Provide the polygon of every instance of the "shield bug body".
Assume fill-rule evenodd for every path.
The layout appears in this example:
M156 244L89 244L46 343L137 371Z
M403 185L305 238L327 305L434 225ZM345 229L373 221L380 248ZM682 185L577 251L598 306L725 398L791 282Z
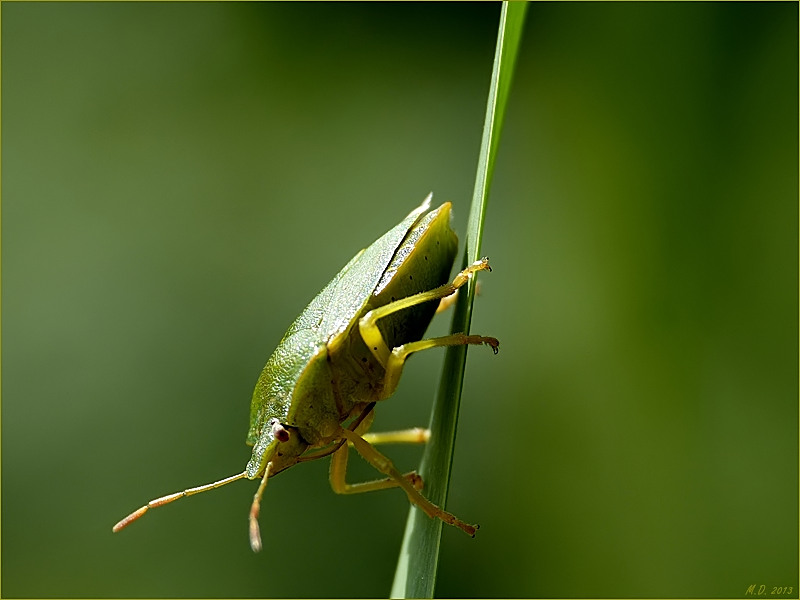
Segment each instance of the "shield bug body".
M385 442L425 442L428 431L416 429L388 434L368 434L376 403L393 395L407 357L412 353L439 346L474 344L488 344L496 353L499 343L495 338L460 334L421 339L441 300L455 293L477 271L489 269L487 258L472 264L448 283L457 248L457 238L450 226L450 203L429 212L431 194L420 207L367 248L358 253L311 302L290 327L262 370L253 394L247 443L253 446L252 456L243 472L222 480L158 498L130 514L115 525L113 531L119 531L151 509L190 495L214 489L238 479L261 479L250 509L250 542L254 552L262 548L257 518L261 500L269 478L300 462L332 455L330 483L336 493L356 493L394 487L402 487L411 502L430 515L474 535L476 529L430 502L421 494L422 480L415 472L402 474L373 445ZM351 445L386 478L349 485L345 480L348 449Z

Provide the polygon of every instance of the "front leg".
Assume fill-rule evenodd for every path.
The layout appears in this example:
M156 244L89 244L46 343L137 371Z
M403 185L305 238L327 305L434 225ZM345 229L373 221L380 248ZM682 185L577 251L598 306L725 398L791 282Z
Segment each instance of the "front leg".
M390 477L388 478L350 484L346 482L346 475L349 453L349 444L343 444L333 455L331 459L329 478L333 491L338 494L351 494L368 492L397 487L401 485L398 481ZM417 490L421 490L423 486L423 480L416 472L412 471L401 476Z
M340 432L352 444L363 457L379 471L387 475L388 479L367 483L376 487L352 490L357 486L350 486L352 491L346 491L342 493L350 493L375 489L383 489L387 487L401 487L406 493L410 502L420 508L431 518L438 518L444 522L459 528L469 535L474 537L478 526L465 523L450 513L435 505L422 495L416 485L417 479L421 487L421 479L414 473L415 479L410 478L410 474L402 475L394 466L390 460L379 452L370 444L355 432L344 429ZM338 450L336 454L346 450L346 446ZM333 481L333 465L332 467L332 483Z

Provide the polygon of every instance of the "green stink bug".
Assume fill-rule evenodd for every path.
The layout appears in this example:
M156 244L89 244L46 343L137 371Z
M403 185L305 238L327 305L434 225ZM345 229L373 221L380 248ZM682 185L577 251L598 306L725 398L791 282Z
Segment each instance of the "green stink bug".
M357 493L393 487L402 487L411 502L430 516L455 526L474 537L477 526L469 525L429 501L420 493L423 481L414 471L403 475L372 444L391 442L426 442L429 432L417 429L386 434L369 434L375 403L391 396L396 389L406 358L412 353L438 346L488 344L496 354L499 344L495 338L460 334L421 339L437 308L437 302L454 294L477 271L490 270L487 258L470 265L447 283L457 250L457 238L450 225L450 202L430 211L431 194L399 224L354 257L312 301L290 327L262 370L253 394L247 443L254 447L245 471L215 482L157 498L125 517L112 528L117 532L153 508L245 478L261 480L250 509L250 545L255 552L262 548L257 518L268 479L295 464L331 455L330 484L336 493ZM387 478L349 485L345 480L349 445Z

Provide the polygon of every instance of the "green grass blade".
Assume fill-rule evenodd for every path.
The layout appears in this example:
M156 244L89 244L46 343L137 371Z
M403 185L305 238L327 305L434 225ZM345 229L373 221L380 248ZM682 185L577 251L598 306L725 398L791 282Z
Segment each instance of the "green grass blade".
M466 239L463 267L480 258L480 245L488 197L513 70L522 33L527 2L503 2L481 146ZM434 402L430 428L432 434L422 459L420 472L425 482L425 494L435 504L445 507L455 441L456 428L467 349L464 345L447 348L439 389ZM421 511L412 506L409 515L391 594L391 598L432 598L436 580L442 524L438 519L430 519ZM450 332L469 332L475 282L474 277L459 295Z

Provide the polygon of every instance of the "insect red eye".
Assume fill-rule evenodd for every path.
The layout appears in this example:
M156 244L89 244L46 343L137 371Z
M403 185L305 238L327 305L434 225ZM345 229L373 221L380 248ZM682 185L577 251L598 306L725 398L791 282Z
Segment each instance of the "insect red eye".
M287 442L290 436L289 431L275 418L271 420L270 424L274 438L281 442Z

